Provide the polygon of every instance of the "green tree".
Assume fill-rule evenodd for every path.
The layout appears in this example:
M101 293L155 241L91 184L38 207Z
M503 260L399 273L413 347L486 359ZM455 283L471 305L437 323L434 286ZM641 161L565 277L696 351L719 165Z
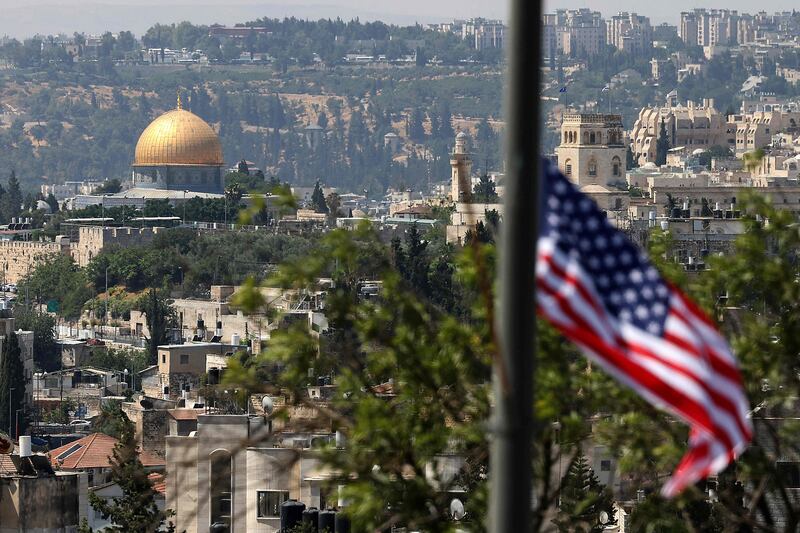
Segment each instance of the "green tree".
M154 365L157 361L157 347L167 343L168 339L168 332L175 324L175 313L172 303L164 289L154 288L150 288L140 299L138 305L139 310L145 314L147 327L150 334L147 339L148 362Z
M0 213L5 221L9 221L13 217L17 217L21 213L23 201L23 194L21 190L19 182L13 169L10 175L5 193L0 201Z
M606 526L612 526L616 524L614 517L614 500L610 489L601 484L594 472L589 466L584 455L580 452L570 466L566 475L563 480L560 495L560 502L558 516L553 520L559 531L565 532L598 533L604 530ZM601 521L601 513L605 513L605 522Z
M14 310L15 327L28 331L34 331L34 362L37 367L47 372L53 371L61 368L61 352L55 340L55 332L56 322L53 316L19 304Z
M407 128L410 139L416 142L424 142L425 138L425 132L423 124L423 116L422 111L419 107L415 107L411 112L408 118L408 126Z
M92 419L92 431L105 434L121 440L125 437L125 433L132 424L123 411L120 402L106 402L101 405L101 410L99 414Z
M320 213L328 213L329 209L321 186L319 181L317 181L313 192L311 198L311 206L315 212Z
M117 484L122 492L122 496L107 500L99 497L92 491L89 495L89 501L94 510L114 525L107 530L123 533L147 533L160 530L171 513L159 511L155 499L155 492L148 477L148 473L141 462L135 438L135 430L131 422L127 420L122 430L119 441L114 447L110 461L112 482Z
M474 186L471 201L474 203L497 203L499 199L494 182L486 173L479 178L479 182Z
M670 146L669 138L663 117L660 125L660 129L656 145L656 155L655 164L660 166L666 164L667 156Z
M0 361L0 411L0 428L4 431L8 430L12 437L15 433L14 425L17 411L23 408L25 388L25 376L18 336L13 332L7 334L2 344L2 361ZM24 417L19 420L20 430L24 429ZM8 419L11 414L11 420Z

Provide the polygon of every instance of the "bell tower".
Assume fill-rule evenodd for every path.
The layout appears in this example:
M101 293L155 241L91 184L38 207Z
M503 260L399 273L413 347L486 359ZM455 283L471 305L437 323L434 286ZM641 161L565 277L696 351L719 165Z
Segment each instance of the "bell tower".
M472 162L467 149L468 135L462 131L457 134L455 140L455 146L451 155L450 161L452 170L451 179L451 200L455 202L463 202L467 194L471 192L471 178Z

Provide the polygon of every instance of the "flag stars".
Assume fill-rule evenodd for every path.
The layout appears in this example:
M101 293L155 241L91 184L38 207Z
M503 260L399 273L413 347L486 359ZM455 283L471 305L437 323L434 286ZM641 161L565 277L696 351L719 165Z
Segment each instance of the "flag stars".
M640 306L637 306L635 312L636 318L642 321L648 320L649 316L649 312L646 306L642 305L638 305Z
M595 239L595 247L599 250L606 248L607 244L607 238L602 235L598 235Z
M587 228L592 231L596 231L599 227L600 223L597 217L589 217L587 220Z
M637 300L637 294L635 290L631 288L625 290L624 294L624 298L627 303L632 304L636 302Z
M661 333L661 329L660 325L656 322L650 322L647 327L647 331L652 334L655 335L660 335Z
M560 202L556 196L552 195L550 195L548 199L548 205L551 209L555 210L559 208Z
M609 254L606 254L604 258L604 264L605 264L607 268L614 268L616 265L616 259L613 255Z
M638 269L635 269L630 272L630 277L631 281L635 284L639 284L643 282L644 278L642 271Z

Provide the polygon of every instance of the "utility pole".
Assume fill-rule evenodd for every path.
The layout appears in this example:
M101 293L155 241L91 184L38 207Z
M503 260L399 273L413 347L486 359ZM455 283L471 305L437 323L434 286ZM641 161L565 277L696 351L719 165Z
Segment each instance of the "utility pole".
M9 404L8 408L9 410L9 429L8 434L13 438L12 426L13 422L12 409L12 396L15 389L14 387L10 387L9 392L9 398L8 400Z
M494 390L495 406L491 423L489 529L494 533L522 533L531 531L534 500L532 491L533 383L535 352L535 264L536 252L540 163L538 95L540 91L540 69L541 47L540 34L542 1L511 0L507 109L507 169L504 224L500 252L500 300L497 328L500 334L500 357L494 368Z

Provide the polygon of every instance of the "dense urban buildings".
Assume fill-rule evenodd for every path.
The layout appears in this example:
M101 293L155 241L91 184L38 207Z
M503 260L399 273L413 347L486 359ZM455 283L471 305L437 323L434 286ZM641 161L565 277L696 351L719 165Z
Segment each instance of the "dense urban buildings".
M73 531L117 526L129 530L228 531L286 532L280 516L292 512L330 533L373 530L469 529L486 514L481 497L487 475L485 418L492 408L490 381L494 351L495 279L504 256L498 246L505 221L504 109L506 21L458 13L452 21L409 26L335 18L259 18L228 26L165 22L142 32L0 38L0 476L0 530ZM699 7L662 19L642 4L634 13L576 7L543 13L535 35L543 41L541 93L525 96L541 108L541 153L603 211L598 216L649 253L668 279L702 304L738 351L761 446L739 460L744 467L711 477L684 495L688 514L656 496L687 435L673 418L637 404L549 329L541 330L536 408L545 419L538 437L553 484L543 526L570 532L581 527L623 533L661 522L665 530L738 531L763 522L777 531L799 514L800 457L792 449L796 403L797 225L800 204L800 15ZM124 525L126 513L104 513L116 500L142 503L148 524ZM578 247L608 247L604 238L578 243L591 229L577 212L569 216Z

